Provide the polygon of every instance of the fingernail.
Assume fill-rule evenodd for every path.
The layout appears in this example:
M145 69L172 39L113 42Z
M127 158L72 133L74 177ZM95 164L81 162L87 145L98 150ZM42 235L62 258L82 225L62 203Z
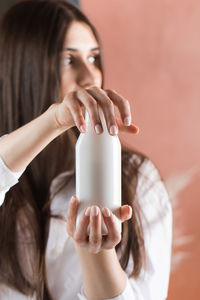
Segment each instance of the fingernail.
M129 209L128 214L131 215L132 215L132 207L130 206L128 206Z
M86 126L85 125L81 125L80 127L80 131L84 133L87 131Z
M105 209L104 207L102 211L104 216L106 217L110 217L111 214L110 211L106 206Z
M113 124L110 128L110 134L115 135L117 135L118 131L117 127L114 125Z
M71 203L74 203L76 201L76 197L74 196L72 196L71 201Z
M96 126L95 124L95 130L97 134L103 133L101 132L103 131L101 125L97 124Z
M137 130L136 133L137 135L140 131L139 127L135 126Z
M85 216L90 216L90 212L91 208L89 207L88 207L85 212Z
M131 118L130 117L126 117L125 119L124 117L124 123L126 126L130 126L131 124Z
M96 206L92 206L91 211L91 215L93 216L97 216L99 212L99 208Z

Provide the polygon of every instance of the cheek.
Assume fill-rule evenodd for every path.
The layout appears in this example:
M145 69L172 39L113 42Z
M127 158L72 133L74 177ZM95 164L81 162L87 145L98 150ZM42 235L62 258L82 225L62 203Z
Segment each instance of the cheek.
M103 80L101 71L99 71L97 72L96 81L96 85L99 87L103 86L102 85L102 80Z

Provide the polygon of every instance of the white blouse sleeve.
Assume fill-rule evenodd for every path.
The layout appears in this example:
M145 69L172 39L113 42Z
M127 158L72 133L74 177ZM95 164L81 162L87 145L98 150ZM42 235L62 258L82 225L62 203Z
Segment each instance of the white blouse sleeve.
M142 212L142 219L144 234L144 238L146 254L146 263L145 268L142 269L140 276L136 279L128 277L132 270L133 266L133 261L131 256L128 265L125 271L127 275L127 282L125 290L118 296L111 299L114 300L163 300L167 299L170 270L172 238L172 211L167 192L156 168L150 160L145 160L139 170L139 175L136 193ZM83 291L78 295L80 300L87 300L84 296Z
M8 168L0 156L0 207L3 203L5 198L5 194L9 191L9 189L17 183L20 176L23 174L24 170L20 172L13 172Z
M7 286L3 284L0 284L0 299L5 300L37 300L36 297L36 295L30 296L25 295Z

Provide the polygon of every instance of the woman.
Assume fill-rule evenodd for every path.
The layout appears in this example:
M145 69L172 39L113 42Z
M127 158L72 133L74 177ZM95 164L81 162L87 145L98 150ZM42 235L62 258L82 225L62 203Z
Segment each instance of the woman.
M149 299L166 299L167 295L170 266L171 240L171 209L165 188L157 170L150 160L141 154L122 147L122 206L119 211L123 225L122 236L117 232L113 213L106 208L101 211L96 205L87 209L82 216L79 226L75 228L78 200L75 195L75 185L74 154L75 144L80 132L86 132L84 114L87 109L95 133L101 134L102 129L97 107L101 105L106 120L107 128L112 136L117 134L119 129L133 134L138 132L138 128L131 122L130 103L116 92L103 89L103 74L100 43L94 28L85 16L74 6L64 1L38 0L28 0L14 5L4 16L1 23L0 42L0 136L0 184L0 299L54 299L58 300L67 299ZM102 239L99 229L103 217L109 233L107 239ZM115 116L114 105L120 110L121 120L117 120ZM85 232L89 223L91 229L89 238Z

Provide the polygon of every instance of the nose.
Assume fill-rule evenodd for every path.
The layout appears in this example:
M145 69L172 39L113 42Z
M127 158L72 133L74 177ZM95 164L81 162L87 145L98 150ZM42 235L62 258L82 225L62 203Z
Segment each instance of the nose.
M77 82L80 87L84 88L88 88L94 85L98 85L97 71L94 68L94 66L90 66L88 65L84 62L82 62L82 63L79 70L77 78Z

